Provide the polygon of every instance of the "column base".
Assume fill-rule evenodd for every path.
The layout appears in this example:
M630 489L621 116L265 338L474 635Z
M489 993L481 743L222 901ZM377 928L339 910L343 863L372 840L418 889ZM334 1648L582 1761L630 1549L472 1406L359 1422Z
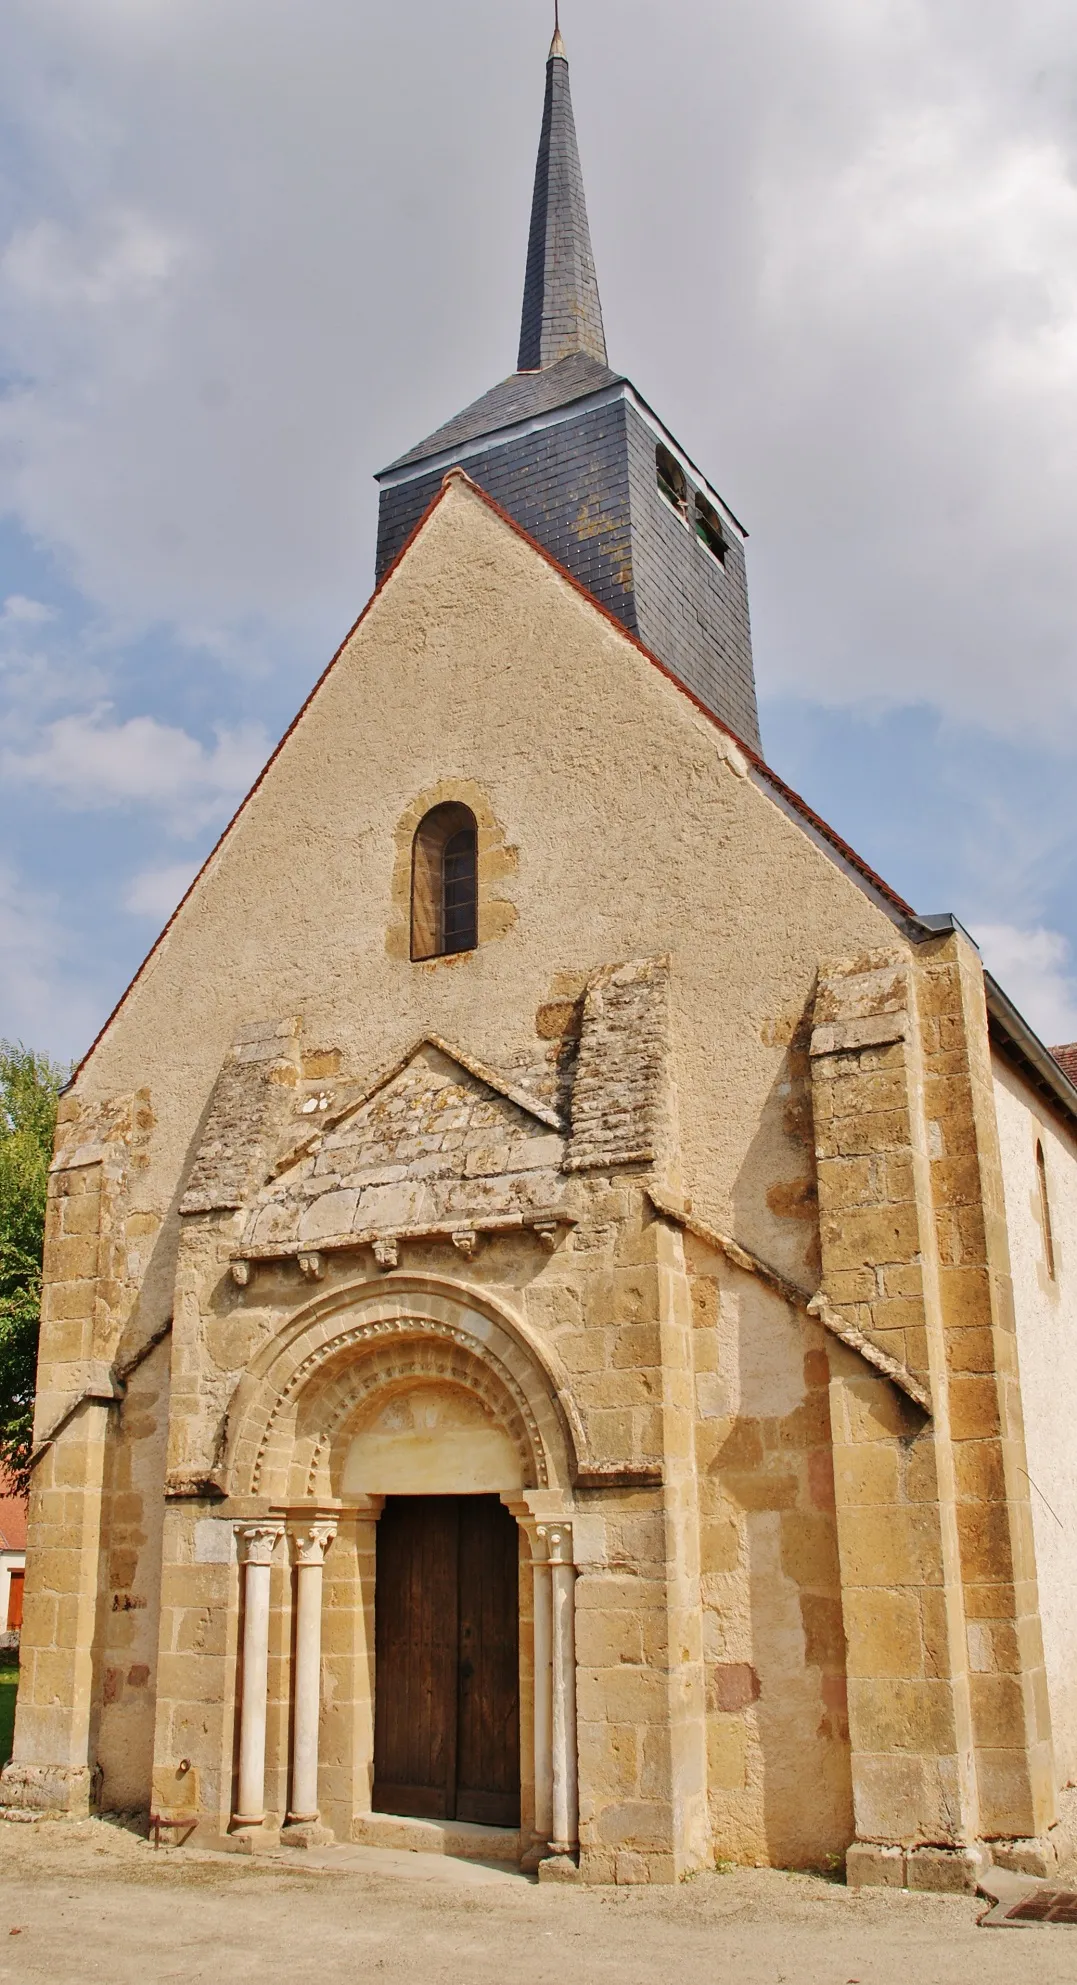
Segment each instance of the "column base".
M580 1871L577 1858L568 1852L547 1855L538 1861L537 1870L539 1883L574 1883L580 1881Z
M290 1820L279 1830L280 1845L302 1850L335 1845L335 1835L332 1829L324 1825L317 1818L313 1820Z
M846 1877L848 1886L855 1888L878 1886L941 1893L975 1893L981 1876L992 1863L992 1851L982 1843L949 1847L925 1846L909 1848L871 1843L853 1843L846 1854Z
M89 1767L67 1767L56 1765L23 1765L12 1761L7 1764L0 1775L0 1806L41 1816L87 1818L96 1804L97 1773Z
M251 1826L240 1826L234 1821L228 1832L220 1837L217 1844L226 1851L239 1854L254 1855L269 1854L276 1850L279 1844L278 1828L263 1825Z

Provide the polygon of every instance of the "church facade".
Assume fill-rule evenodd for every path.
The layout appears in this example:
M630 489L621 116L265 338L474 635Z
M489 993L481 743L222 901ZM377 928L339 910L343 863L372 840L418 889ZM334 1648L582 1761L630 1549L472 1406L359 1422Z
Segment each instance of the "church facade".
M550 53L517 373L383 473L377 591L78 1071L63 1101L51 1182L18 1714L0 1805L44 1812L149 1811L179 1843L396 1842L520 1860L546 1879L667 1883L718 1860L846 1868L855 1882L967 1888L989 1857L1038 1873L1057 1865L1061 1792L1077 1775L1077 1488L1070 1431L1077 1372L1077 1069L1036 1040L952 917L918 917L760 758L741 525L632 384L608 365L561 38Z

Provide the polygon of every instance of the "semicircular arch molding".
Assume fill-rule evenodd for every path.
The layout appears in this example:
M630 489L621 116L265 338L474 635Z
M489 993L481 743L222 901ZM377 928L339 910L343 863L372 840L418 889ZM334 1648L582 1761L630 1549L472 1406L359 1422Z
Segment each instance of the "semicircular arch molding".
M416 1446L445 1446L434 1484L416 1482L407 1492L449 1493L477 1488L500 1490L549 1486L549 1466L537 1426L520 1389L506 1382L505 1374L457 1344L427 1334L393 1339L356 1358L345 1350L300 1396L294 1419L294 1439L286 1478L270 1440L256 1486L257 1494L285 1489L289 1503L312 1497L343 1499L358 1485L366 1494L402 1487L402 1481L364 1480L359 1485L349 1481L356 1449L380 1446L374 1422L397 1421L389 1454L405 1448L404 1466L414 1466ZM404 1431L413 1400L428 1409L437 1400L439 1431L435 1437ZM488 1442L502 1457L498 1481L470 1480ZM451 1423L460 1417L454 1406L466 1409L467 1433L454 1434ZM451 1451L462 1442L467 1458L458 1479L453 1474L463 1457ZM381 1455L383 1468L391 1456Z
M474 1394L515 1442L528 1485L571 1487L582 1459L576 1427L549 1361L517 1319L468 1287L419 1277L361 1283L326 1294L305 1307L261 1353L237 1389L230 1412L223 1484L229 1494L276 1497L327 1489L326 1469L334 1473L334 1445L376 1390L437 1376Z

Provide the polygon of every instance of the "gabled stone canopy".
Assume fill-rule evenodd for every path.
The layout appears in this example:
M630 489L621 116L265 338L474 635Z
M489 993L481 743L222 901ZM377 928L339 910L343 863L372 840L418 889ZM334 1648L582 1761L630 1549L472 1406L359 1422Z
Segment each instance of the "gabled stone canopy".
M242 1030L219 1075L180 1210L185 1216L246 1209L234 1262L311 1253L330 1247L368 1244L381 1238L489 1226L571 1224L570 1175L626 1165L667 1166L676 1162L677 1132L669 1067L669 960L663 956L604 967L591 974L567 1031L567 1062L552 1094L549 1075L498 1072L436 1036L427 1036L366 1085L307 1086L301 1081L300 1020L267 1021Z
M463 1065L445 1046L426 1041L417 1047L401 1070L311 1139L305 1154L262 1190L248 1215L241 1249L253 1251L298 1244L313 1248L348 1235L394 1232L486 1215L533 1215L551 1207L558 1197L566 1140L539 1105L530 1109Z

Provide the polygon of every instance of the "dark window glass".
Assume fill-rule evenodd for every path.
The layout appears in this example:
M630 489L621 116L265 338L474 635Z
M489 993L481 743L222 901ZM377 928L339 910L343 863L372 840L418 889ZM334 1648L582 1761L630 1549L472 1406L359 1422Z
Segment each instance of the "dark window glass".
M477 947L478 837L476 817L463 804L447 803L432 809L421 822L413 843L411 956L416 962L463 952Z
M477 946L477 837L474 828L466 827L453 835L446 844L443 861L443 949L446 954L461 952Z

